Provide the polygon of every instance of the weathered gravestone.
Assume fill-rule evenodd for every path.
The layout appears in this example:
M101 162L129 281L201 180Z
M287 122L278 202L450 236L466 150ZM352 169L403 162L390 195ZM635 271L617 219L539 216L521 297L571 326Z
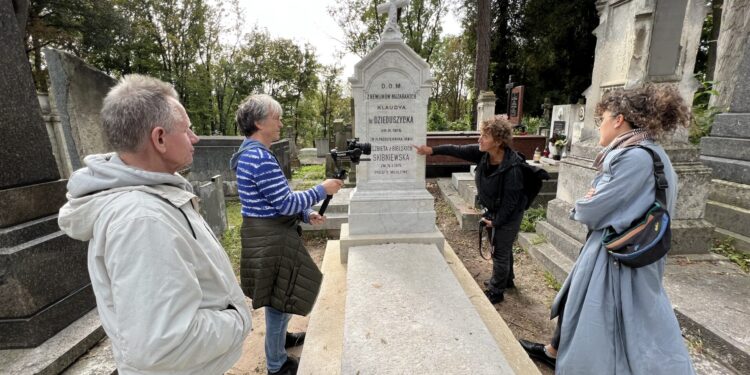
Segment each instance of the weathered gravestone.
M557 197L548 204L547 221L537 225L537 229L569 260L574 260L586 238L586 227L569 219L569 212L576 200L584 196L596 172L592 166L594 158L601 148L598 144L599 135L593 121L596 104L606 91L622 87L630 87L647 82L676 86L683 97L689 103L698 84L692 74L706 7L699 1L677 0L673 1L610 0L596 2L601 22L594 32L597 42L591 86L585 92L587 99L581 141L573 144L571 152L560 164ZM711 177L710 170L699 162L697 148L687 143L687 130L679 130L662 141L679 177L678 195L672 225L672 254L707 253L713 228L703 217ZM555 258L554 254L546 254L542 257Z
M735 238L735 247L750 253L750 88L750 53L745 45L750 38L750 12L739 12L737 7L728 0L725 4L720 35L718 42L717 70L714 77L718 81L716 87L719 93L713 103L727 112L716 115L711 131L711 136L701 138L701 160L713 169L714 180L706 209L706 218L717 226L717 233Z
M479 128L482 122L494 116L495 114L495 107L497 99L496 95L491 91L481 91L477 100L477 117L476 126L475 130L479 130Z
M116 83L115 79L87 64L78 58L67 53L52 49L45 49L44 52L50 77L52 99L61 123L64 145L64 154L60 159L63 164L63 169L68 177L74 171L83 167L83 158L88 155L104 153L112 151L105 138L100 123L100 113L104 97Z
M434 199L425 187L425 158L417 155L411 145L426 144L426 129L427 107L433 81L428 64L403 42L395 20L395 8L391 13L380 43L355 66L354 76L349 79L355 104L355 135L362 142L369 142L372 146L372 155L357 166L357 186L352 195L349 208L349 223L341 228L342 261L346 262L346 253L351 245L393 242L421 242L432 243L442 249L443 237L435 225ZM409 2L389 2L382 7L402 6Z
M0 349L34 347L48 339L93 308L95 303L86 266L86 244L69 238L58 230L56 213L65 201L66 181L60 179L48 136L42 120L29 65L23 46L23 28L18 26L13 1L0 1L0 93L0 134L0 198Z
M508 118L511 124L517 126L522 123L523 113L523 108L524 86L516 86L511 89L510 93L508 113Z

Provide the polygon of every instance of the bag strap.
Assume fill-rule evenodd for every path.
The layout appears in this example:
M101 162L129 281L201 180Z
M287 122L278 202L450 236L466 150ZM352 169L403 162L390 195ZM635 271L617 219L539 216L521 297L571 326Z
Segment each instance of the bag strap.
M662 206L666 208L666 190L669 185L664 172L664 164L661 159L659 155L652 149L648 147L640 145L638 145L633 148L639 148L644 150L648 152L652 158L653 162L655 183L655 187L656 199Z

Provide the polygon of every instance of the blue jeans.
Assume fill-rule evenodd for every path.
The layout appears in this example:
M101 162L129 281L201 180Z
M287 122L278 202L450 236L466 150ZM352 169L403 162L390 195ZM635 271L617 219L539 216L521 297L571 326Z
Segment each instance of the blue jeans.
M265 349L268 371L273 372L278 372L287 359L287 353L285 347L286 334L289 321L291 318L291 314L287 314L277 310L267 305L265 308L266 331L265 342Z

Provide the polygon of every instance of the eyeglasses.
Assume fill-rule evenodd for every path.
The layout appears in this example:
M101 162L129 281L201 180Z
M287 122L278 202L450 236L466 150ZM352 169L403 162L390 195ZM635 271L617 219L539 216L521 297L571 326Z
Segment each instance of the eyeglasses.
M594 121L596 128L600 128L602 124L604 117L605 116L595 116L594 119ZM615 118L619 115L611 115L609 117Z

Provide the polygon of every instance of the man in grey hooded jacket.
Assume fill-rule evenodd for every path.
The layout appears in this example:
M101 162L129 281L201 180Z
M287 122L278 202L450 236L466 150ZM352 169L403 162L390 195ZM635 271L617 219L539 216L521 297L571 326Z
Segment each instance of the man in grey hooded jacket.
M75 172L68 182L68 203L60 209L59 227L72 238L89 241L88 266L102 324L112 343L113 351L120 374L221 374L231 368L241 355L243 342L251 328L251 315L226 253L197 210L197 200L189 183L175 172L192 163L193 145L199 140L190 127L190 121L172 86L153 78L137 75L124 77L106 96L101 113L104 134L116 153L86 156L85 162L87 166Z

